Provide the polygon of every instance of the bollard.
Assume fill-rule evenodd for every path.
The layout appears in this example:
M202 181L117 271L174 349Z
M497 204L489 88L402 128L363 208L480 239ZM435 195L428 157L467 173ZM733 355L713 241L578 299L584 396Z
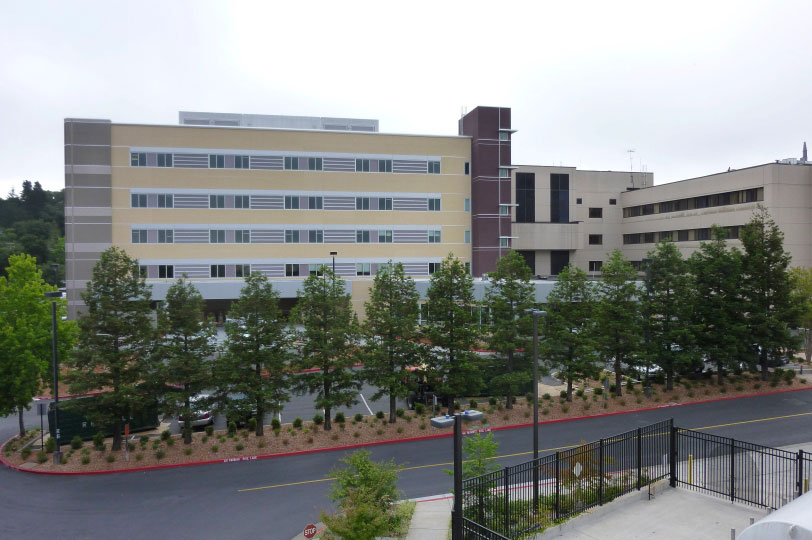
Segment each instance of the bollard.
M752 517L750 517L750 525L753 525L755 521L756 520Z
M809 490L809 480L810 479L806 478L804 480L804 493L808 492Z
M735 528L733 528L731 529L730 538L732 540L736 540L736 532Z
M688 483L689 485L693 485L692 481L693 465L693 458L692 454L689 454L688 459Z

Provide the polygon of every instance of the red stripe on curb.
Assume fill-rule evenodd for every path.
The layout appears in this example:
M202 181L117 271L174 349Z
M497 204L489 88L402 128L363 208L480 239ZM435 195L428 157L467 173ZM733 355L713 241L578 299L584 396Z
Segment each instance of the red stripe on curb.
M48 471L21 468L8 462L3 456L3 449L10 440L0 445L0 463L9 468L22 472L47 475L68 476L98 475L137 472L184 467L219 464L277 458L325 452L348 450L358 448L390 444L414 442L452 437L453 433L438 434L349 445L312 449L254 456L248 456L195 462L159 465L114 470L78 472ZM675 407L762 396L810 390L812 387L779 390L755 394L717 398L681 403L665 404L660 406L582 416L542 421L538 425L543 425L596 418L643 412ZM533 422L504 426L490 427L490 431L496 431L528 427L533 426Z

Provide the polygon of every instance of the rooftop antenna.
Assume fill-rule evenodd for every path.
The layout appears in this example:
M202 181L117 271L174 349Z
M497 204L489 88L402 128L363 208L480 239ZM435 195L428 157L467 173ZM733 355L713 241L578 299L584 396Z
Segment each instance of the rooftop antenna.
M629 153L630 165L630 175L631 187L634 188L633 166L633 154L635 151L635 149L629 149L628 148L627 153Z
M803 144L802 156L801 161L805 163L808 161L807 146L805 141Z

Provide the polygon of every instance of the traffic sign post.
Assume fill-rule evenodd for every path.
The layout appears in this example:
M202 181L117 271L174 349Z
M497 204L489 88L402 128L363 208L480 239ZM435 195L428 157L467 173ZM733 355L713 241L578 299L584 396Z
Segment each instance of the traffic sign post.
M37 412L40 417L41 425L41 448L44 449L44 427L43 418L46 413L47 407L46 403L37 402Z
M124 432L125 454L125 460L129 462L129 440L130 426L128 422L124 427Z
M309 524L304 528L303 533L306 539L312 539L315 535L317 531L317 527L313 524Z

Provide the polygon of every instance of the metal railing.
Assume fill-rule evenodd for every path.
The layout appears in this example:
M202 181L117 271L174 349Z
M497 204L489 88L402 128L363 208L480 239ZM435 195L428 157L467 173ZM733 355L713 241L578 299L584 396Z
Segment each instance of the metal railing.
M514 538L545 527L592 507L602 504L670 474L670 438L673 431L673 421L669 420L603 439L463 481L462 498L464 523L476 523L480 529L467 528L464 534L465 539Z

